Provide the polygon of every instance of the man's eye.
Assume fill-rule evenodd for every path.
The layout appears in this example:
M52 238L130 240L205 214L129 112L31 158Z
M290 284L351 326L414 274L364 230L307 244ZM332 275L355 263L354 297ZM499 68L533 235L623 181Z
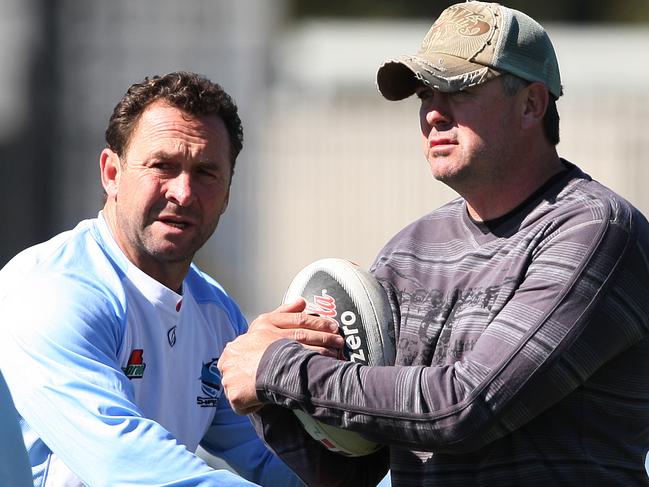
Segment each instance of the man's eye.
M170 171L173 169L173 165L171 163L165 162L156 162L151 165L151 167L157 170L162 171Z
M203 169L199 171L199 174L202 176L210 178L215 178L219 175L218 174L217 172L212 170Z

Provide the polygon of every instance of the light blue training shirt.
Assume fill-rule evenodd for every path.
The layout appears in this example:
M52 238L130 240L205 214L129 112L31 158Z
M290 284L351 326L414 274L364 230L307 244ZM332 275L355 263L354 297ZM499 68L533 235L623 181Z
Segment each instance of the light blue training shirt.
M74 229L21 252L0 271L0 325L4 334L0 344L0 364L23 422L23 433L36 486L91 485L240 486L253 484L226 470L213 470L193 453L199 445L225 461L248 480L267 486L302 485L298 478L259 441L248 418L234 413L224 395L216 363L225 345L248 327L238 307L217 282L192 265L183 283L182 295L170 290L134 266L120 250L100 212L97 219L83 221Z

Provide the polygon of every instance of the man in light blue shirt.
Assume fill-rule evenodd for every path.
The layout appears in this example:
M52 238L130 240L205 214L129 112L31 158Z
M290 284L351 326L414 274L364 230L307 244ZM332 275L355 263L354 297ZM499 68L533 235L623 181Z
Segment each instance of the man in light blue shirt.
M0 365L23 420L22 429L32 468L34 484L41 486L109 485L224 486L253 485L228 470L214 470L194 454L198 445L226 462L249 481L271 487L303 484L257 437L248 418L234 413L225 398L217 363L225 344L246 331L247 325L239 309L221 286L192 263L193 256L212 234L227 206L236 157L242 147L242 129L236 106L220 86L197 74L180 72L147 79L130 87L113 112L106 133L107 146L100 155L100 176L107 197L100 215L19 254L0 271L0 324L4 336L0 344ZM297 338L297 327L303 343L332 356L343 342L327 320L302 313L304 302L296 302L257 318L289 338Z

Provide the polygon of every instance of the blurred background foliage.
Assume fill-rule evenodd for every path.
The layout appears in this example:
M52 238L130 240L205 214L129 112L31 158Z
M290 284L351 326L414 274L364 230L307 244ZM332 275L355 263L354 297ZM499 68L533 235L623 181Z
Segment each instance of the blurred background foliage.
M527 0L503 0L501 4L523 11L539 21L590 23L649 23L649 0L546 0L535 2ZM318 0L289 0L290 13L295 17L341 17L414 18L421 19L437 17L441 11L452 4L457 3L457 0L428 1L414 0L332 0L325 2Z

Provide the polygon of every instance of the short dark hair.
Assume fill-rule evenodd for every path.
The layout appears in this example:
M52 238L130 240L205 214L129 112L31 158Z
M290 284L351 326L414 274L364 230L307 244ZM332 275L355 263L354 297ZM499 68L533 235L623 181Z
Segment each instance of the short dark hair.
M543 120L543 127L545 135L551 144L556 146L559 142L560 138L560 133L559 125L560 119L556 104L556 98L550 93L550 99ZM503 73L500 77L504 93L509 96L514 96L522 89L532 83L510 73Z
M220 85L199 74L181 71L159 76L146 77L142 82L131 85L114 109L105 133L107 146L121 157L127 148L132 134L141 115L151 103L161 100L193 116L216 115L223 120L229 135L231 163L231 168L234 172L235 161L243 146L243 131L236 104Z

